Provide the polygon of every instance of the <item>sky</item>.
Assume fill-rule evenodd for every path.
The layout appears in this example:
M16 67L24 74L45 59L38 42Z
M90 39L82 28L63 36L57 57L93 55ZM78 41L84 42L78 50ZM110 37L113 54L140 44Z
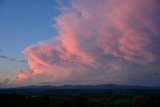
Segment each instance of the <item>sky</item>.
M160 27L160 4L159 0L154 0L150 1L144 0L120 0L122 1L114 0L13 0L0 0L0 80L0 87L11 87L31 85L61 85L70 84L74 85L85 84L115 84L138 85L146 85L150 86L160 85Z

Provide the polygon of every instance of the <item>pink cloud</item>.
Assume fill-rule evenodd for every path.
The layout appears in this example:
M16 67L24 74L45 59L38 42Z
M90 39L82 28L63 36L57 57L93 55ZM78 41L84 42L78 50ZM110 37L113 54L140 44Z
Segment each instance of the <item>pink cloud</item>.
M19 80L19 81L28 79L28 78L31 74L33 72L26 71L22 71L24 70L20 71L16 74L14 78L15 80Z
M103 79L101 80L114 82L115 81L109 78L120 75L116 72L116 74L108 73L107 72L113 71L112 68L119 71L123 70L121 67L121 63L133 63L140 64L141 66L155 62L159 56L151 47L153 45L157 47L158 44L155 42L153 38L159 39L160 32L155 22L154 21L154 17L160 9L158 6L159 2L155 0L151 2L144 0L139 1L139 0L132 1L126 0L116 1L118 0L107 0L103 1L89 0L87 1L84 0L80 1L72 1L69 7L63 5L62 14L56 18L56 27L59 33L60 34L50 40L38 43L30 46L24 49L23 53L27 61L30 68L33 72L31 74L26 71L25 72L21 71L16 74L18 80L26 79L33 75L38 75L45 74L50 75L50 81L62 81L73 79L84 80L85 78L86 82L90 75L93 81ZM120 63L115 63L114 59L120 59ZM121 72L122 78L116 81L120 81L123 77L123 72ZM99 71L101 68L101 72Z

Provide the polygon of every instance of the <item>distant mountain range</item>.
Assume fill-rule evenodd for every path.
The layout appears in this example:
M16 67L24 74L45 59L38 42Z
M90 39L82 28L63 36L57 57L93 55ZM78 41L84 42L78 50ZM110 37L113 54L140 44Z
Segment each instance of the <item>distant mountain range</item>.
M160 86L138 86L124 85L109 84L105 84L101 85L67 85L57 86L47 85L37 86L33 86L19 87L20 88L26 89L28 88L35 89L39 88L37 89L160 89Z

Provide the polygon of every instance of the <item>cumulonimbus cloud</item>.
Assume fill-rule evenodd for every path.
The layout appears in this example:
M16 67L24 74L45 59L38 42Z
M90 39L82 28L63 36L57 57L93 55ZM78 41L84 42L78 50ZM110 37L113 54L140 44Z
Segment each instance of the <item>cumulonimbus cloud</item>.
M17 81L34 81L33 83L52 81L55 82L59 82L63 84L68 83L65 81L78 81L83 84L88 83L124 83L138 81L138 80L143 81L146 79L146 75L153 74L157 73L157 71L159 64L153 64L159 59L160 55L160 23L158 22L160 18L160 2L157 0L148 1L146 0L120 0L122 1L114 0L71 0L66 3L61 2L60 7L61 15L54 19L57 21L55 25L59 33L60 34L50 40L37 43L30 46L26 48L22 52L26 59L30 68L29 72L26 70L18 72L17 73L14 80ZM150 68L157 68L153 71L144 68L150 64ZM150 81L160 81L160 79L156 80L153 76ZM143 74L143 76L136 76L139 74ZM138 66L138 69L133 67ZM140 69L144 70L139 71Z

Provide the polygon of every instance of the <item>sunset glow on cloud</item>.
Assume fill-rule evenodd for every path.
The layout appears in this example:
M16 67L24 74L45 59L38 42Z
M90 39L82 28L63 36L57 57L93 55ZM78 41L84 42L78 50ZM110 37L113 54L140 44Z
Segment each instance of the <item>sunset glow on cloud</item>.
M32 45L25 48L22 53L26 59L29 66L28 70L24 70L17 72L13 80L9 83L19 85L25 84L27 85L41 83L43 82L64 84L98 84L105 83L128 84L135 84L160 85L160 60L159 62L160 56L160 23L156 23L160 18L160 2L157 0L119 0L71 0L66 4L60 1L60 8L61 14L55 18L56 24L54 25L59 33L57 36L47 41L42 41L38 43Z

